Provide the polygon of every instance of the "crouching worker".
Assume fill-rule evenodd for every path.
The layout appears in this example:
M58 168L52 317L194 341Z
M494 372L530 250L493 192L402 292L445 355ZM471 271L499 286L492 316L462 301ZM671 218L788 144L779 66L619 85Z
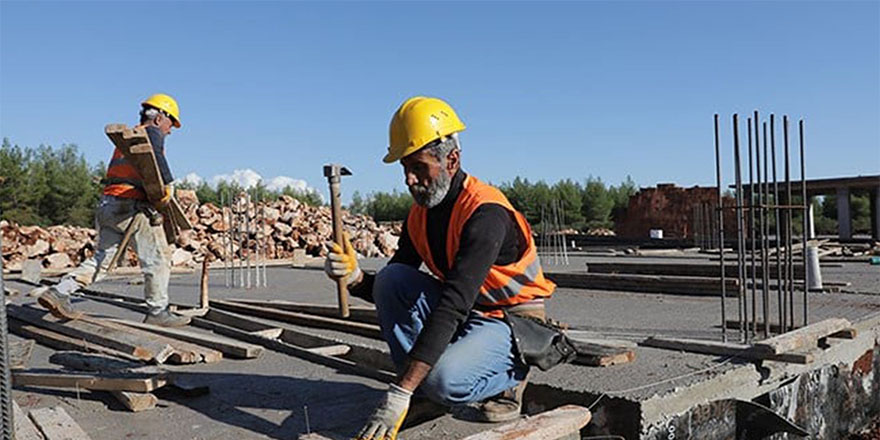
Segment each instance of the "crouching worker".
M330 242L325 270L331 278L346 278L351 294L376 304L382 334L398 371L398 382L391 384L385 399L356 438L361 439L395 439L406 414L412 394L418 387L422 395L447 406L470 406L481 421L496 422L518 418L529 368L518 355L504 312L544 319L544 299L551 296L556 286L544 278L530 228L523 215L515 210L501 191L462 171L458 133L466 128L448 104L436 98L414 97L404 102L390 120L390 144L384 163L401 162L407 186L415 202L408 213L396 252L386 267L373 276L360 270L354 251L347 239L344 248ZM418 270L423 262L434 276Z
M133 228L132 240L145 280L144 286L146 303L150 309L143 322L168 327L182 326L189 324L189 318L173 314L168 309L168 289L171 265L165 235L161 225L152 224L151 219L172 197L171 185L166 186L165 197L153 204L148 201L141 176L119 150L115 149L107 170L102 197L96 212L96 225L98 230L97 249L94 256L82 262L80 266L63 277L57 285L37 288L38 302L59 318L76 319L82 315L72 307L69 299L71 294L100 279L106 274L106 269L117 250L129 225ZM174 180L164 154L164 138L171 133L172 127L180 128L178 104L171 96L156 93L141 104L139 127L144 127L152 145L160 172L166 185Z

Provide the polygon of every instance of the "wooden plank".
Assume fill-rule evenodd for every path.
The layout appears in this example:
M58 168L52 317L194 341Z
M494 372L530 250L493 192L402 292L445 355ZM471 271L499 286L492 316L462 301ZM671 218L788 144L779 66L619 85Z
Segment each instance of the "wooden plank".
M138 393L123 391L110 391L111 395L128 409L133 412L138 412L155 408L158 401L157 397L151 393Z
M337 306L333 306L314 304L292 302L283 300L257 300L242 298L226 299L232 302L273 309L330 317L339 317L339 311ZM350 313L349 320L378 325L378 317L375 308L369 307L349 307Z
M588 408L575 405L566 405L556 409L500 426L495 427L483 432L467 437L463 440L557 440L573 438L580 439L580 429L587 425L591 419L591 414Z
M346 354L351 350L351 346L344 344L336 344L320 347L308 348L309 351L327 356L338 356Z
M58 406L50 408L42 408L31 410L29 413L30 417L46 439L47 440L90 440L90 438L70 416L66 412L62 407Z
M650 275L630 275L578 272L545 272L545 277L556 283L558 287L570 288L594 289L658 293L665 293L700 296L715 296L720 295L721 286L720 279L699 277L681 277ZM727 296L736 297L738 280L729 278L726 282Z
M586 262L588 273L625 274L660 275L706 277L715 278L720 277L721 268L719 264L689 263L647 263L625 262ZM732 277L738 276L738 269L737 265L725 264L725 276ZM794 265L794 278L803 278L803 265ZM769 272L770 277L776 278L776 266L771 264ZM756 266L756 277L762 277L763 272L761 266Z
M143 346L142 343L151 341L138 341L128 334L92 324L81 320L62 322L48 314L34 308L12 305L7 306L7 311L10 316L21 321L75 338L79 338L106 347L123 352L143 360L154 360L159 363L163 363L174 350L170 347L157 347L152 344L148 347Z
M14 318L8 321L10 331L20 336L33 339L44 346L60 350L74 350L83 352L100 353L131 361L139 361L141 360L129 354L91 343L81 339L73 338L69 336L49 330L27 324Z
M321 316L272 309L219 300L210 300L211 308L218 308L244 314L282 321L304 326L328 329L357 334L382 340L380 329L377 325L361 323Z
M264 338L273 339L277 339L282 333L284 329L278 328L270 328L267 329L249 332L250 333Z
M179 364L190 364L202 362L209 363L219 362L223 356L221 352L213 349L194 344L181 340L153 333L137 328L125 325L115 322L111 319L89 317L81 318L87 322L91 322L106 328L117 330L125 333L144 341L151 341L150 343L162 347L167 347L170 349L169 354L164 362Z
M630 348L614 347L597 344L570 338L577 352L577 356L573 363L582 365L602 367L631 362L635 359L635 351Z
M109 373L100 375L79 373L72 373L59 370L17 370L12 372L12 378L14 386L31 386L61 388L73 388L110 391L116 390L146 393L162 387L167 383L167 379L161 374L125 373Z
M739 358L749 360L769 360L800 364L807 364L812 363L815 357L814 352L797 352L773 354L758 351L752 345L715 341L678 338L650 337L639 343L643 346L689 352Z
M143 363L119 359L109 356L97 354L91 354L74 351L60 351L52 354L49 358L49 362L53 364L63 366L73 370L95 372L107 372L127 370L143 367Z
M830 334L828 337L843 339L854 339L859 334L855 328L849 328ZM738 320L726 320L726 328L739 330L740 326ZM770 333L781 333L781 328L778 324L770 322ZM763 331L764 327L764 322L757 322L757 331ZM797 329L802 327L796 327Z
M26 368L30 360L32 350L35 343L34 339L28 339L21 341L10 341L8 347L9 365L11 369L19 369Z
M42 436L39 432L37 428L33 423L21 409L17 403L13 399L13 419L15 427L15 434L14 438L17 440L43 440Z
M227 338L219 337L205 333L201 333L179 328L167 328L149 324L117 319L113 319L112 321L128 326L154 333L168 337L177 339L217 350L228 356L236 358L244 359L257 358L262 352L264 347L240 342Z
M761 352L773 354L778 354L802 348L814 348L818 342L818 339L852 328L851 324L848 320L841 318L830 318L795 330L760 341L754 344L756 350Z

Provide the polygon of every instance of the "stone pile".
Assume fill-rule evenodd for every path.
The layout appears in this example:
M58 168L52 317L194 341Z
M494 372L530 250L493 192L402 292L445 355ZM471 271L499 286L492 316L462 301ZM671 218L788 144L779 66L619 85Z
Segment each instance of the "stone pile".
M292 259L295 251L314 256L323 256L325 252L323 244L331 239L332 227L330 208L309 206L287 196L281 196L278 200L261 203L239 203L235 209L221 208L211 203L199 204L193 191L179 190L177 196L194 228L181 233L177 243L170 248L173 266L193 266L207 257L211 260L248 257L256 258L258 251L262 259ZM65 226L21 226L2 220L0 227L3 237L2 255L5 270L20 270L22 260L39 259L48 269L62 269L75 266L95 252L96 231L88 228ZM396 249L401 224L379 225L369 217L344 212L343 223L355 250L363 257L382 257L392 255ZM136 265L137 259L131 249L119 266ZM243 229L245 217L250 223L249 233L229 234ZM236 218L240 228L231 228L230 218Z

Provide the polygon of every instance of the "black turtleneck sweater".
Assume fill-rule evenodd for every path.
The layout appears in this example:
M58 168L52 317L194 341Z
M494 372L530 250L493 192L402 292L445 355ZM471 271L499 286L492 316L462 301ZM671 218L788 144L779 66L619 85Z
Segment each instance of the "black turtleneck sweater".
M480 206L467 221L463 228L458 251L450 267L446 253L446 245L451 214L463 186L466 174L460 169L453 177L449 190L441 203L427 211L426 227L429 246L433 260L438 268L443 272L445 280L440 291L440 299L409 354L411 358L433 365L441 355L459 327L465 320L474 306L479 290L492 265L506 265L514 262L526 251L526 240L520 233L512 213L500 205L489 203ZM400 263L419 268L423 262L413 246L405 222L397 250L389 263ZM361 283L351 288L352 295L372 302L372 290L374 275L365 273Z

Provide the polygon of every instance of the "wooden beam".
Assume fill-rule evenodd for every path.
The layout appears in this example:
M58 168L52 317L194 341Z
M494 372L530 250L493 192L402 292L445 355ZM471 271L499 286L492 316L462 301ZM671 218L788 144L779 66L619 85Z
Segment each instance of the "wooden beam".
M849 328L830 334L828 337L843 339L855 339L858 333L855 328ZM740 326L738 320L726 320L726 328L739 330ZM779 325L775 323L770 323L770 333L784 333ZM764 322L757 322L757 331L763 331L764 327ZM800 326L795 329L801 328Z
M49 358L49 362L53 364L63 366L73 370L93 372L107 372L128 370L143 367L144 363L124 360L105 355L84 353L76 351L60 351L52 354Z
M90 343L84 340L70 337L66 335L42 328L30 325L13 318L8 321L10 331L20 336L30 338L47 347L62 350L74 350L84 352L99 353L131 361L141 361L140 359L129 354L98 345Z
M556 409L500 426L494 427L486 431L466 437L462 440L557 440L580 439L580 429L587 425L591 419L591 414L588 408L574 405L566 405Z
M330 317L339 317L338 306L333 306L314 304L292 302L283 300L257 300L242 298L226 299L229 301L248 305L288 311ZM349 319L355 321L378 325L378 317L375 308L369 307L349 307L350 313Z
M381 332L377 325L362 323L327 317L273 309L219 300L210 300L211 307L254 316L282 321L304 326L336 330L365 336L381 340Z
M316 347L307 349L309 351L327 356L338 356L346 354L351 350L351 346L344 344L337 344L320 347Z
M11 369L18 369L27 368L31 355L32 350L35 343L34 339L27 339L22 341L10 341L8 344L9 365Z
M690 263L647 263L625 262L586 262L588 273L625 274L682 276L704 277L715 278L720 277L721 269L720 264ZM728 263L725 267L725 275L729 277L736 277L738 273L738 267ZM794 265L794 278L803 278L803 265ZM776 266L771 264L769 273L771 277L776 278ZM756 266L756 277L763 277L761 266Z
M166 345L158 345L153 341L138 340L129 334L99 326L82 320L68 321L60 321L48 314L33 308L11 304L7 306L7 313L12 317L30 324L75 338L79 338L106 347L123 352L143 360L153 360L159 363L164 362L173 352L173 348Z
M61 406L35 409L29 412L30 417L43 435L46 440L90 440L90 438L66 412Z
M816 347L819 339L852 328L851 324L848 320L841 318L830 318L795 330L760 341L754 344L756 350L764 353L775 354L779 354L802 348L811 348Z
M112 319L96 318L86 316L79 320L91 323L129 335L139 341L149 341L148 343L155 347L169 347L169 354L165 361L177 364L191 364L200 362L211 363L219 362L222 358L222 353L216 350L189 343L185 341L156 334L140 329L114 322Z
M721 356L741 358L747 360L769 360L800 364L812 363L815 357L813 352L796 352L776 354L761 352L751 345L716 341L674 338L650 337L640 343L640 345L650 347Z
M571 288L611 290L657 293L665 293L700 296L716 296L720 294L721 288L720 279L700 277L686 277L650 275L635 275L577 272L545 272L545 277L556 283L558 287ZM736 296L738 280L729 278L726 282L727 296Z
M33 423L21 409L17 403L13 399L13 422L15 426L15 432L14 439L19 440L44 440L37 428Z
M241 359L257 358L263 352L263 347L251 344L243 343L231 339L214 336L210 334L197 332L180 328L172 328L162 327L150 324L118 319L114 319L111 321L138 329L144 330L171 338L177 339L217 350L228 356Z
M138 393L123 391L110 391L111 395L128 409L133 412L139 412L155 408L158 401L157 397L151 393Z
M162 374L116 373L109 373L100 375L72 373L60 370L17 370L12 372L12 378L14 386L29 386L63 388L73 388L110 391L114 390L147 393L166 385L167 379Z

